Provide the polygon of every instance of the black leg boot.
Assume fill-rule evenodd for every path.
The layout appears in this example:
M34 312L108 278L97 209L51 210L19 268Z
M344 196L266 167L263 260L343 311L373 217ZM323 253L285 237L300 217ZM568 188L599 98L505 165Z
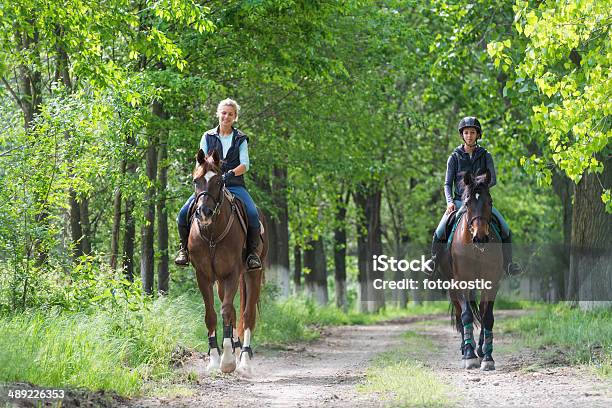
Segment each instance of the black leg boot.
M435 272L439 265L443 252L445 249L446 244L445 240L438 238L434 232L432 241L431 252L431 259L430 266L431 264L431 269Z
M261 269L262 265L261 260L258 254L259 244L261 240L260 235L260 228L253 228L249 227L247 231L247 257L246 262L248 270L254 270Z
M512 261L512 244L511 233L509 233L507 237L502 237L502 243L503 261L504 271L510 276L515 276L520 274L523 272L521 266L517 263Z
M189 265L189 258L187 246L189 233L189 230L186 229L179 226L180 246L178 253L175 259L175 264L179 266L185 266Z

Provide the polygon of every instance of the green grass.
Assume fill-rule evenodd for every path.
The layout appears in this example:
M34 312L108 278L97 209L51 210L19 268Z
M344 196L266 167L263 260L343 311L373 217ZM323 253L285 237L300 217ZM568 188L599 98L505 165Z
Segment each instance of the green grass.
M193 306L188 298L183 297L171 300L160 299L153 303L149 310L116 314L105 311L97 313L68 313L56 315L37 313L0 318L0 382L28 382L42 386L85 388L92 390L113 390L122 395L133 395L139 393L145 380L160 379L171 375L170 364L171 357L178 344L199 349L206 341L197 336L198 330L191 311Z
M426 351L433 352L434 347L429 338L410 331L403 335L404 345L400 349L380 354L374 360L371 366L367 369L365 383L358 386L358 391L366 393L376 393L391 406L414 407L445 407L454 405L449 398L451 388L440 380L433 372L417 359L417 354Z
M500 319L495 326L505 332L518 334L525 346L536 348L548 347L561 348L573 364L588 364L594 367L598 373L608 377L612 377L612 309L584 311L559 304L555 305L542 306L533 313L522 317L510 319Z

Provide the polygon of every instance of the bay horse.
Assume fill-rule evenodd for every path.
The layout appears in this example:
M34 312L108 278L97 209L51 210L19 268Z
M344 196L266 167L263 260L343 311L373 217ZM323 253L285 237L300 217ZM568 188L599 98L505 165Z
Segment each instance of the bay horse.
M488 288L480 289L480 300L477 304L476 289L455 289L449 291L451 303L451 317L457 331L461 333L462 367L469 369L480 368L485 371L495 369L495 363L492 356L493 346L493 327L494 323L493 308L500 281L503 276L503 259L501 239L492 222L492 200L489 190L491 175L487 169L475 175L471 172L465 172L462 181L465 188L462 197L463 207L452 241L450 249L450 276L457 282L475 282L481 278ZM482 325L477 348L474 339L474 323Z
M253 354L251 346L252 334L255 328L257 312L264 270L247 270L245 260L246 230L237 216L242 204L224 187L219 156L215 150L207 156L201 148L196 155L196 165L192 173L196 199L192 207L193 219L191 223L188 244L190 262L195 267L197 283L205 304L205 323L208 331L209 355L210 359L206 369L208 373L219 369L225 373L233 372L238 367L239 371L249 375L252 370L250 362ZM214 303L213 285L216 280L220 302L223 325L222 356L218 346L216 333L217 319ZM265 219L262 213L258 209L262 227L262 242L259 246L260 257L263 262L267 253L268 243ZM240 310L238 323L233 302L238 289L240 293Z

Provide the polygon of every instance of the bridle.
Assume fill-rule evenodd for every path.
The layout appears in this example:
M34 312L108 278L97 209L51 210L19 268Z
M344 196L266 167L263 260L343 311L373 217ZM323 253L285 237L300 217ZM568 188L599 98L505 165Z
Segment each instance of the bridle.
M219 243L226 237L230 230L235 217L236 208L234 203L230 202L231 209L230 218L223 232L218 237L214 238L212 235L213 232L208 230L209 226L214 224L216 216L220 213L223 204L225 200L225 186L222 185L219 191L219 198L217 199L207 190L202 191L196 195L195 202L196 206L200 198L208 196L213 202L215 206L211 216L211 223L205 227L201 225L198 217L195 217L200 232L199 236L206 242L207 242L211 252L212 257L214 258L214 249L218 243ZM199 207L196 208L195 214L199 214ZM206 235L205 231L210 231Z
M475 232L474 231L473 222L478 219L485 221L488 224L490 224L491 220L487 220L484 216L479 214L480 215L475 215L471 217L468 221L468 229L471 235L474 236ZM474 243L475 248L476 248L482 252L484 252L485 247L480 247ZM491 208L492 206L492 199L491 201ZM466 213L467 211L467 206L466 208Z

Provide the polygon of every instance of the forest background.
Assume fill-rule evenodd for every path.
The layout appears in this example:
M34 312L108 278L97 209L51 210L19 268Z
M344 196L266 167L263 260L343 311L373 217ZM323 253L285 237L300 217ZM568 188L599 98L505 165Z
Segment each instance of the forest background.
M270 240L268 278L283 296L304 291L323 305L331 301L343 309L355 305L374 313L390 301L405 307L409 293L392 299L366 292L377 275L368 259L382 252L402 259L424 252L445 206L442 186L447 156L461 142L455 127L462 116L476 115L484 126L482 144L494 155L499 183L493 190L494 202L512 226L514 242L527 247L556 247L554 284L558 300L611 300L610 241L612 234L611 100L610 1L545 2L447 1L205 1L171 0L147 1L109 0L99 2L35 0L0 3L0 127L0 311L9 315L30 310L82 310L124 297L136 309L142 292L152 296L195 291L193 270L175 268L171 261L178 244L175 215L192 191L190 175L202 133L216 124L216 103L231 96L243 106L237 126L250 136L251 169L246 176L249 190L268 217Z

